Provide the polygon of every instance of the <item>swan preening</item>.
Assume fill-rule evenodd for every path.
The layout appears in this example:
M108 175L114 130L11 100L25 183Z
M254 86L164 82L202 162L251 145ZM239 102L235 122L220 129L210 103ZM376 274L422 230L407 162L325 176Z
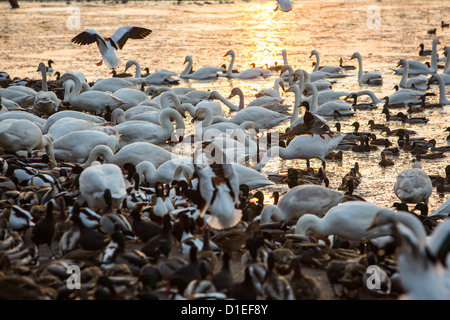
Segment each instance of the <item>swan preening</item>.
M103 36L93 29L88 29L80 33L72 39L73 43L81 45L88 45L95 42L102 56L102 60L96 65L101 66L103 60L110 69L115 69L121 66L121 60L116 55L116 50L122 49L128 39L142 39L149 35L152 31L149 29L138 27L127 26L118 28L111 37L105 39Z

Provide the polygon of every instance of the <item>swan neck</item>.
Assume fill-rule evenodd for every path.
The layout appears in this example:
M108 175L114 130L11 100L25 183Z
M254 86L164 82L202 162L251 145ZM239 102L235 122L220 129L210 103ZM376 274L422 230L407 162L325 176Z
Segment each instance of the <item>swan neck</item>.
M315 72L319 71L319 64L320 62L319 55L318 53L314 51L313 54L315 55L316 59L316 66L315 64L313 72Z
M363 71L362 58L359 54L357 57L358 61L358 78L360 81L363 75Z
M277 205L269 205L265 206L261 214L261 224L266 223L268 223L274 221L279 221L284 220L284 215L281 210Z
M318 108L319 108L318 103L318 93L317 89L315 85L309 82L309 87L312 91L312 102L310 108L310 112L312 113L316 113Z
M193 60L189 58L186 58L186 60L188 63L188 64L185 69L184 69L180 75L180 77L184 77L187 76L192 69L193 64Z
M44 68L40 68L40 69L42 76L42 91L46 92L48 91L47 78L45 66Z
M270 148L266 153L263 158L258 164L253 166L253 169L260 171L267 163L271 158L273 153L275 152L281 154L282 151L283 153L283 148L278 147L280 146L277 146Z
M126 121L125 117L125 113L122 108L117 108L113 110L111 116L112 123L115 125L122 123Z
M294 122L298 119L300 110L301 91L299 90L298 86L293 86L291 89L291 91L293 91L295 96L294 101L294 105L293 112L291 118L291 126L292 126Z
M136 167L136 172L140 175L141 179L146 181L152 183L156 174L156 169L154 165L151 162L147 161L141 161ZM143 175L145 179L142 179Z
M230 53L231 56L231 60L227 70L227 77L233 77L233 73L232 71L235 59L235 53L233 52Z
M135 60L131 60L130 63L136 67L135 78L141 78L141 67L139 62Z
M400 83L401 86L405 87L408 79L409 71L409 64L406 60L404 63L404 67L402 77Z
M217 99L224 103L230 110L234 111L238 111L240 108L241 103L240 104L239 106L234 105L233 103L220 94L221 93L216 92L215 97L216 95ZM240 98L241 100L241 97L239 94ZM241 101L240 99L240 103Z
M440 76L441 75L436 75L437 79L438 79L439 89L439 98L440 104L450 104L450 101L447 100L446 95L445 86L444 82Z
M105 163L112 163L114 159L114 155L112 151L108 146L104 145L99 145L92 149L92 150L85 164L80 165L84 168L85 168L89 167L92 163L92 162L96 161L99 156L103 157Z
M310 214L306 214L299 218L299 219L296 225L295 231L295 235L296 234L306 235L307 231L310 230L320 235L327 236L326 227L322 222L322 220L318 217L314 215Z

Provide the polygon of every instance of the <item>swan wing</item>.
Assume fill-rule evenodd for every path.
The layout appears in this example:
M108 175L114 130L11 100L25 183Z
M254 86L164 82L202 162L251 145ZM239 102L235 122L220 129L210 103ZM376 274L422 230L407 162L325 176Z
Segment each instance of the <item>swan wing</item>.
M130 26L124 26L126 27L122 27L118 28L110 38L112 40L113 40L119 49L122 49L128 39L143 39L152 33L152 30L146 28Z
M73 43L81 45L87 45L91 44L95 42L102 42L105 47L107 46L105 40L96 30L92 29L88 29L80 33L71 40Z

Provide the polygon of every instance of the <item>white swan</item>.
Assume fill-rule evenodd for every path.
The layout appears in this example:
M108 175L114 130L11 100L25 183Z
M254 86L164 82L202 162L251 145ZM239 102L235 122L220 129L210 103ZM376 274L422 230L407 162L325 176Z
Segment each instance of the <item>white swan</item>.
M185 127L183 119L179 112L170 108L166 108L159 113L159 121L160 125L144 121L134 120L127 121L115 126L117 129L120 136L120 140L119 147L121 148L130 143L137 142L148 142L154 144L162 144L174 137L173 134L176 133L179 137L183 137ZM176 120L176 132L174 132L174 127L171 120L172 119Z
M429 217L442 218L447 218L450 214L450 197L434 211L427 216Z
M439 44L440 43L437 38L432 40L432 46L431 63L429 68L426 64L416 60L407 60L409 64L409 74L411 75L428 74L432 73L432 74L437 72L437 44ZM404 73L404 68L398 68L393 70L395 73L400 75Z
M0 88L0 95L3 99L7 99L17 104L21 107L23 108L27 108L31 106L33 106L37 92L30 88L35 93L31 93L24 91L17 90L16 87L20 87L18 86L11 86L7 88ZM27 87L20 86L21 87L25 88Z
M51 114L57 112L60 104L60 101L54 92L48 91L47 80L46 76L47 72L46 71L45 64L41 62L38 67L38 71L40 71L42 75L42 91L38 92L39 93L35 96L34 105L34 110L39 114L47 114L45 115Z
M184 64L187 62L188 64L185 69L181 72L180 77L180 78L187 79L203 80L208 79L213 79L219 77L218 71L219 72L225 72L226 70L222 68L216 67L202 67L196 70L192 73L189 72L192 70L193 64L193 60L192 56L186 56Z
M284 195L280 199L277 205L265 205L262 211L260 223L262 224L269 223L273 221L286 221L293 220L297 221L303 214L311 214L322 218L329 209L337 205L346 199L346 197L343 193L318 185L301 185L291 189Z
M411 169L407 169L401 172L400 172L394 185L394 191L396 195L402 202L407 203L416 203L423 202L428 203L428 199L433 191L432 183L426 172L420 168L420 164L416 162Z
M55 141L65 135L69 133L84 130L89 130L94 128L99 124L94 122L93 122L82 119L80 119L69 117L63 117L55 122L48 130L48 135L52 137L53 141Z
M107 38L106 39L95 30L93 29L88 29L80 33L71 40L73 43L81 45L87 45L96 42L99 50L102 56L102 60L96 66L100 66L103 60L109 68L115 69L120 67L121 63L120 59L116 55L115 51L123 48L128 39L142 39L151 34L151 30L145 28L129 26L118 28L111 37Z
M72 91L69 96L69 100L71 107L78 111L85 111L97 114L101 114L108 105L112 110L126 104L126 102L115 97L111 94L106 92L100 91L91 90L81 93L81 83L79 79L72 74L66 74L68 73L62 75L61 80L64 81L70 79L75 82L75 87Z
M437 81L439 86L439 103L442 105L450 105L450 101L447 99L446 95L446 91L445 84L442 78L442 75L438 74L434 74L431 78L430 81Z
M229 50L224 56L224 57L229 55L231 56L231 60L227 70L226 76L229 78L250 79L256 78L262 76L266 77L271 75L269 74L271 74L270 70L262 68L253 68L242 71L238 73L234 73L232 72L235 59L235 53L233 50Z
M40 128L42 128L45 124L46 123L45 119L43 119L33 114L28 112L18 111L10 111L0 115L0 122L4 120L11 119L25 119L30 121L34 123Z
M308 89L312 92L312 95L310 108L310 112L322 116L333 116L336 111L341 115L346 116L354 115L356 111L353 111L351 105L350 105L344 101L336 99L330 100L318 106L319 94L316 87L311 82L305 83L305 90ZM336 94L340 96L340 93Z
M321 159L323 167L325 164L325 156L338 146L343 139L345 135L335 131L333 138L326 136L324 140L318 135L311 136L307 135L298 136L291 140L288 146L285 148L278 146L271 147L266 153L259 164L253 166L251 167L259 171L265 166L272 156L277 155L283 159L306 159L308 168L310 165L310 159Z
M64 161L82 163L86 161L89 156L92 149L98 145L107 145L113 153L117 150L119 143L117 137L99 131L89 130L82 130L70 132L56 140L53 143L54 152L55 158Z
M141 161L147 160L153 163L156 168L157 168L163 163L171 159L177 158L179 156L166 150L159 146L145 142L135 142L122 147L115 155L110 148L104 145L99 145L92 149L88 159L85 163L81 165L84 169L92 164L97 158L101 156L105 163L113 163L122 166L128 162L136 166Z
M401 283L405 290L405 294L399 298L413 300L450 300L449 267L445 268L439 259L434 256L432 250L421 242L410 229L401 223L395 225L400 244L399 255L397 261L399 275Z
M256 96L257 98L261 96L268 96L282 100L280 93L280 87L284 80L280 77L277 77L274 81L273 87L265 88L259 90L257 95Z
M173 71L167 70L159 70L152 73L146 77L144 79L144 83L147 84L158 84L162 85L167 84L178 84L180 80L176 78L172 78L178 76L178 73Z
M97 164L84 169L81 173L79 179L80 191L81 195L91 209L97 210L104 209L108 206L105 201L105 191L110 190L112 201L111 207L120 209L122 207L122 203L127 194L121 168L114 164Z
M53 145L51 137L47 135L42 135L41 129L36 124L29 120L25 119L8 119L0 121L0 147L6 152L10 152L15 153L21 151L27 151L29 157L31 157L33 150L45 149L48 156L53 163L56 164L53 151Z
M277 5L274 11L280 10L284 12L288 12L292 10L294 6L294 2L293 2L289 0L275 0L277 1Z
M380 85L383 83L381 73L378 72L364 73L363 72L362 58L359 52L355 52L352 56L350 60L357 58L358 60L358 81L360 85L365 84Z
M296 225L295 233L305 235L311 231L315 234L326 237L331 235L335 235L341 238L354 241L361 241L368 240L380 237L392 235L393 232L391 227L387 225L383 225L375 228L369 228L377 214L382 211L390 210L364 201L349 201L336 206L332 208L321 218L311 214L306 214L300 217Z
M198 178L198 189L205 204L200 207L200 217L205 216L205 222L212 228L220 230L234 227L240 222L242 215L242 210L236 209L239 199L239 177L231 164L212 164L202 168L194 163L194 168ZM208 209L209 216L204 215Z
M119 99L126 102L126 104L120 106L121 109L126 110L138 105L139 104L143 102L150 101L150 100L147 95L143 92L137 89L131 88L121 88L113 93L113 97L114 96Z
M317 57L316 58L316 64L315 64L313 72L319 71L333 74L334 73L341 73L345 70L342 67L338 66L328 66L320 67L320 61L319 54L317 50L312 50L311 53L310 58L313 56Z
M97 79L92 87L88 87L90 86L85 82L81 82L83 91L98 91L109 92L113 93L122 88L136 88L136 85L132 82L129 81L122 78L107 78L105 79Z
M175 178L175 173L177 173L177 178L183 175L187 175L192 177L193 171L193 163L191 158L179 157L181 158L171 159L167 161L162 164L156 169L152 162L148 161L142 161L136 165L136 171L140 176L142 181L147 181L152 187L158 182L162 183L167 184L171 183Z
M46 121L42 119L38 119L45 121L41 124L43 125L41 129L43 133L47 133L52 126L58 121L63 118L81 119L82 120L88 121L93 123L102 124L106 123L106 120L103 118L95 115L91 115L83 112L70 110L63 110L65 111L60 111L48 117Z
M385 103L385 100L380 99L370 90L360 90L360 91L348 93L348 97L353 97L351 96L355 95L358 97L364 95L368 95L371 99L373 104Z
M226 118L218 116L213 117L213 123L226 122L230 122L239 125L246 121L253 121L257 130L273 128L289 118L289 116L284 115L278 112L270 110L266 108L258 106L251 106L253 107L245 108L240 110L231 118Z
M411 88L421 90L427 90L428 88L428 80L425 75L422 74L415 77L411 78L408 79L409 73L409 62L405 59L401 59L400 62L400 66L401 64L404 68L404 69L401 80L399 84L401 88Z

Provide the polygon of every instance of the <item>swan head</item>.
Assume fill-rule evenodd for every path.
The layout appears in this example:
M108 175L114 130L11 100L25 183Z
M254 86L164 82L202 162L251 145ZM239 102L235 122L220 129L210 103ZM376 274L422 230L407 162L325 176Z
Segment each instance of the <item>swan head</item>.
M37 71L38 72L46 71L46 67L44 63L42 62L40 63L39 63Z
M235 96L238 95L239 95L239 96L243 94L241 89L236 87L234 88L233 88L228 98L229 99L230 99Z
M233 50L229 50L224 56L225 57L229 55L232 56L235 54Z
M356 52L351 56L350 60L356 59L360 59L361 57L360 53Z
M189 62L192 62L193 60L191 56L187 56L186 55L185 60L183 64L185 64Z

